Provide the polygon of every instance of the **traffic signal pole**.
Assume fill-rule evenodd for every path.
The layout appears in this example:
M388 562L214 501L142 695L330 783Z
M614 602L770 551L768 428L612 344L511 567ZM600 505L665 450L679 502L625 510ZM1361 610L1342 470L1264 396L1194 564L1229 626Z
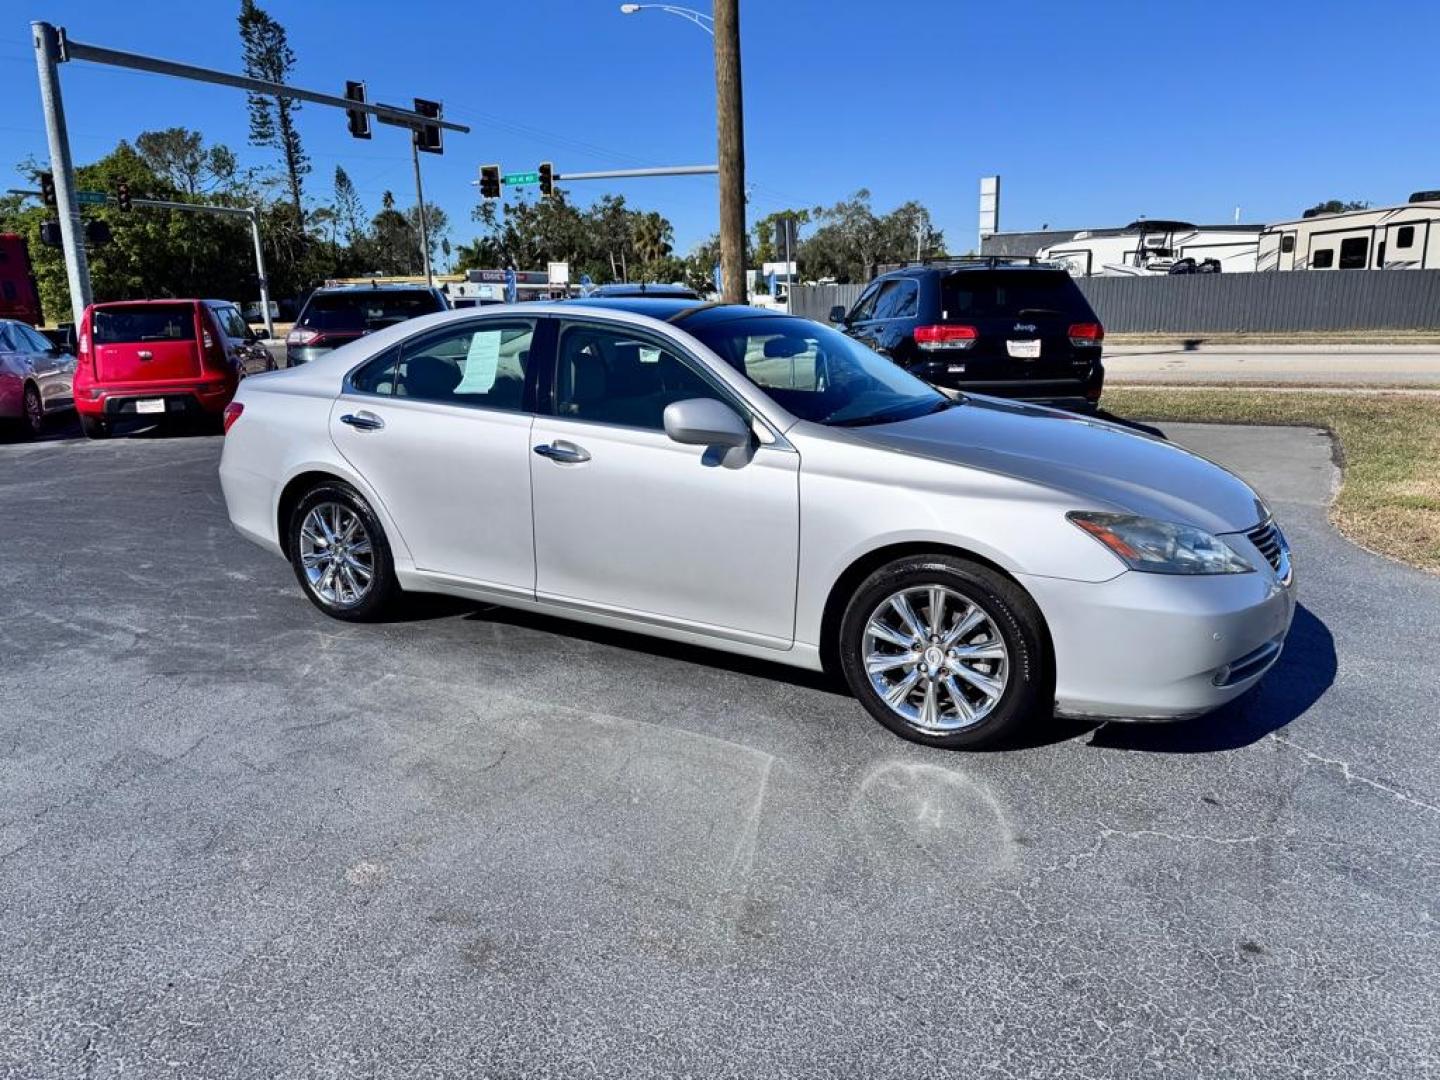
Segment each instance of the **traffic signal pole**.
M62 61L79 60L229 87L280 98L288 98L373 116L380 121L412 130L412 148L421 129L445 129L468 134L470 127L416 111L311 90L289 85L73 41L62 30L45 21L31 23L57 203L57 207L75 322L77 326L92 295L72 161L66 128L57 67ZM267 291L259 242L258 221L251 210L222 208L251 215L252 237L255 241L267 327L271 327ZM145 205L147 200L134 199L134 205ZM193 209L188 204L175 204L178 208Z
M91 299L91 283L86 255L57 64L62 60L58 33L54 27L44 22L33 22L32 27L39 82L56 197L57 208L74 323L78 330L85 309Z

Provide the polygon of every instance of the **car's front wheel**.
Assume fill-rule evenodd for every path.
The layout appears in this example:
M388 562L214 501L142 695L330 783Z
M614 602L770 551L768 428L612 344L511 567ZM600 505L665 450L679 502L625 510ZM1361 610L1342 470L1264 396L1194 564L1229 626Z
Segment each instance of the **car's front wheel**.
M347 621L371 621L381 618L399 591L388 544L380 523L362 496L350 486L339 481L314 487L302 497L289 516L288 548L295 573L308 598L327 615Z
M976 748L1008 742L1028 724L1043 722L1051 709L1050 662L1040 614L1026 593L1009 578L983 565L949 555L925 555L902 558L878 569L858 586L841 621L839 649L841 665L852 691L876 720L908 739L939 748Z

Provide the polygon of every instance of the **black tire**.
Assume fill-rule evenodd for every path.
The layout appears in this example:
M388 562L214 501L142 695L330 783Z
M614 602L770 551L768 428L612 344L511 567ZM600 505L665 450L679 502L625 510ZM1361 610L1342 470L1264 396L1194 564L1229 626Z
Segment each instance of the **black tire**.
M988 567L951 555L923 555L901 558L876 570L859 585L847 606L840 625L838 648L840 664L851 690L875 719L906 739L929 746L953 749L975 749L1009 744L1025 728L1048 721L1053 711L1053 683L1047 637L1039 611L1026 593L1010 579ZM943 717L928 731L890 706L873 683L866 664L867 628L872 616L889 598L910 589L939 586L949 590L948 605L956 594L982 611L988 622L961 641L978 637L980 649L997 633L1004 647L1004 660L971 662L967 670L984 675L1005 672L1004 688L992 705L983 703L984 693L951 674L949 681L980 702L969 702L978 717L972 724L953 730L936 730L940 722L964 724L957 704L938 679L935 700L955 714L948 721ZM882 680L908 681L907 671L938 671L942 678L953 668L931 669L924 662L898 667L899 674L886 673ZM942 613L953 628L963 621L962 614ZM910 692L924 698L925 677ZM932 637L921 640L927 647L934 642ZM909 705L909 697L901 698L902 707ZM948 655L945 664L959 664Z
M103 417L80 414L80 420L82 429L87 438L94 439L104 439L110 437L112 430L110 422L107 418Z
M27 434L33 437L38 437L44 433L46 418L41 397L38 388L32 383L27 383L24 391L23 414L24 428Z
M306 492L293 509L287 527L288 549L292 567L305 595L325 614L344 621L365 622L381 620L392 607L400 591L395 575L391 553L382 527L366 501L354 488L340 481L331 481L319 485ZM313 580L305 564L307 545L302 530L313 509L337 505L357 517L371 544L370 570L372 577L362 596L355 600L344 598L342 584L337 595L327 597L325 590Z

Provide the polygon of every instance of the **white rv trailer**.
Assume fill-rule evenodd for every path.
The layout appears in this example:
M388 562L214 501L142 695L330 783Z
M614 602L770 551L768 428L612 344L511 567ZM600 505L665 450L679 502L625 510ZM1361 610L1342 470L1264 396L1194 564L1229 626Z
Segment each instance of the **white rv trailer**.
M1440 269L1440 191L1416 192L1405 205L1311 216L1268 226L1260 236L1258 270L1397 269Z
M1084 230L1067 240L1038 250L1037 258L1065 265L1073 276L1150 276L1168 274L1181 260L1192 259L1197 267L1210 260L1223 272L1254 272L1262 225L1215 225L1197 226L1187 222L1164 220L1141 220L1119 229Z

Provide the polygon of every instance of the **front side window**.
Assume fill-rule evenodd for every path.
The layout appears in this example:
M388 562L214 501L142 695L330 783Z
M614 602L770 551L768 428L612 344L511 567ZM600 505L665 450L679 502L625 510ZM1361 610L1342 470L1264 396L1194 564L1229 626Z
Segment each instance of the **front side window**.
M658 341L622 328L576 323L563 327L558 344L555 395L556 413L563 418L663 431L663 412L670 403L693 398L709 398L732 403L689 365L687 361Z
M439 403L518 411L523 410L525 376L536 325L533 320L498 320L464 325L422 337L403 345L399 366L394 375L394 396Z
M759 316L713 322L691 331L695 337L772 398L778 404L801 419L837 426L856 426L908 419L949 407L951 401L914 376L842 333L806 320L784 316Z
M1398 249L1405 249L1413 246L1415 233L1415 227L1412 225L1406 225L1399 228L1396 233L1395 247Z
M12 324L11 328L15 341L16 347L26 351L46 353L52 351L52 346L48 339L24 324Z
M1333 249L1321 249L1314 252L1312 259L1312 267L1318 269L1330 268L1333 266L1334 254Z
M1339 269L1358 269L1367 267L1369 247L1368 239L1364 237L1352 237L1342 241L1340 246Z
M847 321L851 322L862 321L871 318L876 304L876 300L881 288L881 283L875 283L868 287L861 295L857 302L848 315Z

